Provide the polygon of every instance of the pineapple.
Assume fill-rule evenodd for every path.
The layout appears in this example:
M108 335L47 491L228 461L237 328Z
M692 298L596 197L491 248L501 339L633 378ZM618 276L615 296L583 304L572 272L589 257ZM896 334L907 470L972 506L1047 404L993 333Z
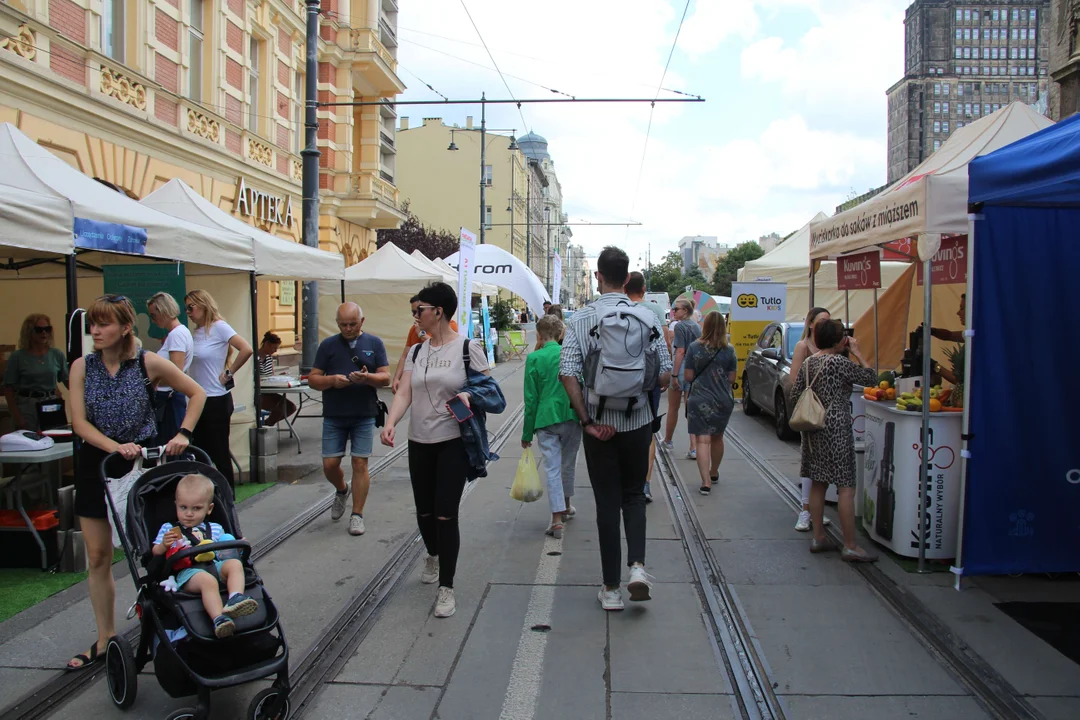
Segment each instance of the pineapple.
M948 348L944 351L947 359L950 363L952 372L956 380L956 382L948 402L948 406L959 408L963 406L964 387L965 377L964 379L966 346L962 343L953 348Z

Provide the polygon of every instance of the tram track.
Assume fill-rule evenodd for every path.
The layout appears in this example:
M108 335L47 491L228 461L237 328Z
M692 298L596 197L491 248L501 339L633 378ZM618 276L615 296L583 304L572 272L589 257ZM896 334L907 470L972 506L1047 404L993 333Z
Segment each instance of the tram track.
M105 676L105 666L101 664L80 672L59 672L4 709L0 709L0 720L39 720L47 717L88 689ZM357 593L331 626L335 625L347 614L353 619L342 625L342 633L360 620L356 614L362 615L365 622L369 622L373 613L364 611L370 605L372 610L381 607L381 602L419 555L419 533L415 532L397 545L385 564ZM253 565L274 551L328 510L333 505L333 494L328 494L295 515L268 535L253 543L250 560ZM515 409L502 415L504 420L489 443L493 452L502 446L523 415L524 403L520 403ZM373 480L407 455L407 441L373 462L368 473ZM299 685L319 643L328 633L324 632L296 667L289 669L294 688ZM119 636L133 648L139 647L140 625L135 624ZM525 366L521 365L497 380L504 382ZM295 717L300 708L296 702L292 702L293 712L289 717ZM476 483L470 482L465 490L467 494ZM364 635L371 626L361 623ZM371 606L372 597L379 597L379 602ZM355 606L355 612L348 611Z
M711 630L712 646L733 690L733 709L742 720L786 720L787 715L782 702L775 692L776 685L748 621L733 590L725 579L694 506L685 498L688 490L669 452L661 448L659 436L656 445L656 469L668 499L672 517L681 539L705 609L703 620Z
M310 647L295 669L291 670L292 680L290 720L299 720L312 710L322 688L337 676L375 625L382 609L420 558L424 548L419 531L413 531L397 545L386 562L365 585L361 587ZM508 416L490 441L491 450L496 453L510 438L524 414L524 403L520 403ZM462 497L462 503L477 485L477 480L467 484Z
M1045 720L1043 715L1026 701L1021 694L972 648L959 637L919 600L873 563L853 563L849 566L860 575L874 593L910 631L912 635L959 685L966 689L988 715L996 720ZM779 496L794 510L802 509L802 500L787 477L767 460L741 435L729 426L726 437ZM826 526L826 533L834 543L842 544L842 533L836 525Z

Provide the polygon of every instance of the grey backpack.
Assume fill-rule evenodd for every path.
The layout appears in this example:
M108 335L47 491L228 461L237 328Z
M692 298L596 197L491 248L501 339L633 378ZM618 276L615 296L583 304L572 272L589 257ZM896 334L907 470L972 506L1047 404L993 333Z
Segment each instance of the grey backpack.
M657 386L659 375L659 358L651 346L660 335L655 325L656 317L647 307L629 303L620 303L599 316L597 324L590 330L585 339L584 381L587 391L587 401L594 418L598 420L606 409L622 411L629 417L635 408L643 403L648 404L648 393Z

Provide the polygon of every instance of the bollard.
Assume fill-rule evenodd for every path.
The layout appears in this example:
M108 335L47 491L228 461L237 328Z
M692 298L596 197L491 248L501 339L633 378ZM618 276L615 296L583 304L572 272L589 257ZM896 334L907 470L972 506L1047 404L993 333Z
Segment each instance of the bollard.
M276 482L278 478L278 431L276 427L250 428L251 461L257 468L259 475L263 482Z
M59 528L60 532L72 530L75 522L73 509L74 497L74 485L69 485L60 488L58 494L59 501L58 506L58 512Z

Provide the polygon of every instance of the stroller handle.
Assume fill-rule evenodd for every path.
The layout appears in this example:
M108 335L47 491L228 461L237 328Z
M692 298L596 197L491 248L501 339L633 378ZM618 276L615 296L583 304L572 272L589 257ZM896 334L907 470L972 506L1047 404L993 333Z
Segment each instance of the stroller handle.
M174 456L165 455L165 446L149 447L141 447L141 455L144 460L159 460L163 462L174 462L187 459L210 465L214 464L206 452L197 446L189 445L183 452ZM115 457L123 457L119 452L108 453L102 461L100 468L100 478L107 478L107 464Z
M201 544L184 548L165 560L165 571L166 576L174 574L174 565L183 560L208 552L215 552L228 549L237 549L241 551L242 563L246 564L251 551L251 546L248 541L241 539Z

